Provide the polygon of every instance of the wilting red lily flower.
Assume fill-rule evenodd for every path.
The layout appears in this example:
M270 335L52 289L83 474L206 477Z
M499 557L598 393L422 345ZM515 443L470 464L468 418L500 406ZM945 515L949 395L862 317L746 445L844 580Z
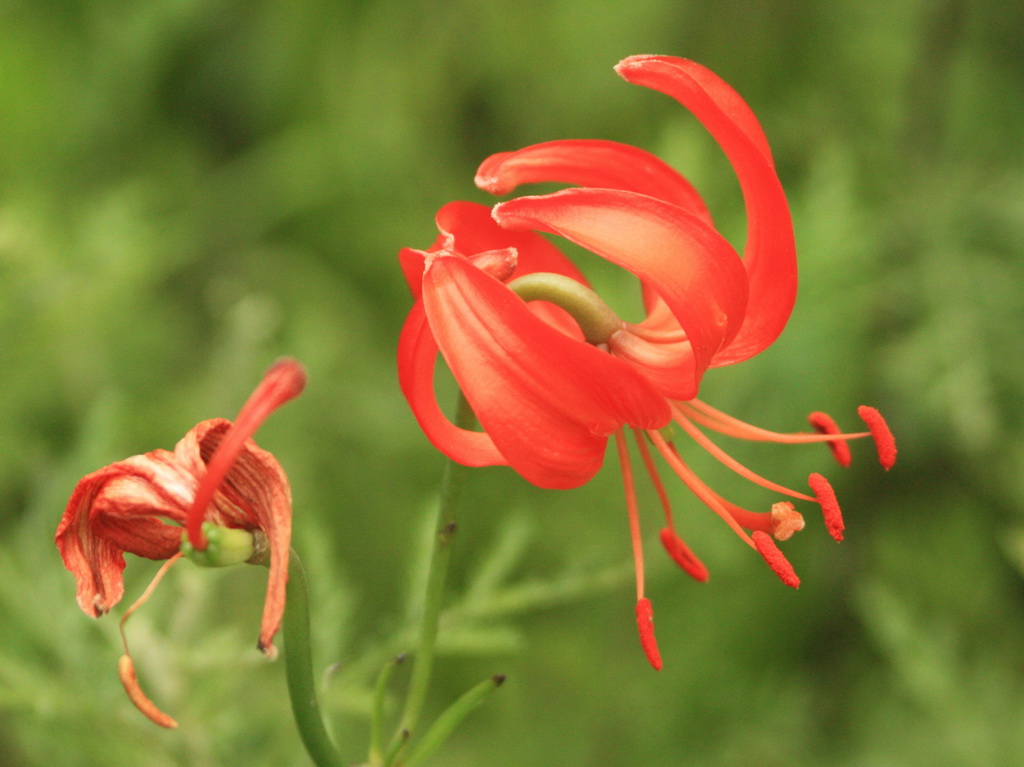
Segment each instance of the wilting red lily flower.
M872 435L886 469L895 461L895 445L882 417L872 408L860 408L870 431L842 434L828 415L811 414L812 433L779 434L747 425L695 399L706 369L741 362L768 347L785 327L796 297L796 260L790 212L762 129L746 103L721 79L695 62L670 57L638 56L622 60L615 70L627 81L661 91L687 107L718 141L736 171L747 207L748 229L742 258L715 228L706 206L688 180L644 150L610 141L554 141L488 157L476 174L479 187L501 195L524 183L555 182L577 185L548 195L516 198L488 209L468 203L451 203L438 213L439 237L427 251L404 249L399 257L416 301L403 329L398 356L400 383L417 419L432 443L452 459L468 465L508 465L538 487L565 489L585 484L601 466L609 437L614 435L622 469L637 573L637 617L643 648L655 669L661 665L652 627L653 610L644 593L640 528L626 429L633 430L640 457L660 496L667 523L660 537L669 555L694 578L705 581L708 572L675 531L669 504L648 445L652 444L678 477L768 563L784 582L795 587L800 581L773 540L785 540L805 524L791 501L775 502L770 512L753 512L731 503L707 486L690 468L663 427L673 424L732 470L771 491L822 506L829 532L839 540L844 526L834 492L822 474L810 475L810 494L786 488L745 468L709 439L704 430L751 440L789 443L826 442L842 465L850 462L847 440ZM577 269L537 231L560 235L633 273L641 282L647 318L635 324L621 320L589 287ZM437 405L433 380L437 352L442 354L484 431L456 428Z
M96 618L115 606L123 597L124 552L155 560L176 560L185 534L194 550L202 551L208 547L201 526L205 521L217 527L251 533L253 552L251 561L265 561L269 553L268 586L259 637L259 648L272 657L277 654L272 641L281 624L284 609L291 530L291 494L287 477L276 459L249 439L270 413L301 392L306 376L299 363L286 358L270 368L233 423L220 418L203 421L190 430L171 452L160 449L117 462L88 475L76 484L54 538L65 565L77 579L77 601L85 613ZM122 660L122 678L134 701L141 695L127 654Z

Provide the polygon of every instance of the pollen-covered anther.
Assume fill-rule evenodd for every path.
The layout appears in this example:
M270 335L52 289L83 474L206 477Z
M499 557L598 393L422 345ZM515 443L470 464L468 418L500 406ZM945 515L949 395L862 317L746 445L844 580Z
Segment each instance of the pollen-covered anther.
M651 666L656 670L662 670L662 661L655 637L653 621L653 608L649 599L641 597L636 604L636 615L641 644L643 650Z
M828 481L822 474L812 473L808 479L808 483L821 506L828 531L835 540L839 541L843 540L844 523L840 507L833 489Z
M709 575L707 568L686 545L672 529L665 527L660 532L660 540L665 550L677 565L698 582L707 582Z
M801 513L797 511L792 503L784 501L773 504L771 512L771 518L772 534L776 540L783 541L787 540L805 527L805 521Z
M827 413L816 411L808 415L808 421L817 432L828 435L837 435L842 433L835 421ZM827 443L837 463L844 468L848 468L852 460L852 453L846 440L838 439Z
M878 410L869 406L859 406L858 414L868 427L876 446L880 464L888 471L896 461L897 450L894 437L884 418Z
M799 588L800 580L792 566L770 536L762 531L756 531L751 534L756 548L765 561L785 585L795 588Z

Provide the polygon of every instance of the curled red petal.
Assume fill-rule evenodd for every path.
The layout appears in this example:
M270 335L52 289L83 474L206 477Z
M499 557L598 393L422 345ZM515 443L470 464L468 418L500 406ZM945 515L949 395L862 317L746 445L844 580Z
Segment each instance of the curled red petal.
M532 483L545 488L571 488L587 482L602 464L608 436L624 425L658 429L670 420L670 408L662 396L636 371L598 348L569 337L537 318L523 301L508 288L460 258L437 257L428 268L424 278L423 304L436 342L482 426L509 465Z
M475 203L457 201L446 204L438 211L436 219L439 230L451 238L451 248L462 255L470 256L487 251L514 248L517 253L516 277L535 272L547 272L561 274L585 284L586 279L576 266L549 240L533 231L510 231L499 226L492 216L490 207Z
M631 271L661 295L685 333L693 353L678 355L678 388L662 392L672 399L689 399L696 395L701 377L716 353L729 341L743 320L747 294L747 276L739 256L717 231L677 206L651 197L621 190L574 188L543 196L521 197L494 206L494 218L505 227L538 229L564 237Z
M747 237L743 262L749 277L749 306L742 326L727 347L717 351L714 362L716 366L736 363L759 353L777 338L788 320L795 302L797 279L795 244L790 212L762 129L752 111L732 88L711 71L692 61L668 56L634 56L621 61L615 70L628 82L657 90L675 99L691 111L719 143L733 166L743 191L748 216Z
M493 194L507 194L523 183L559 182L575 186L616 189L649 195L674 204L711 224L711 216L698 192L682 175L657 157L637 147L612 141L578 139L553 141L532 145L516 151L499 153L487 158L477 170L476 185Z
M497 449L492 438L487 434L459 428L448 419L437 402L434 384L434 374L439 348L426 318L423 302L419 301L414 305L403 326L398 345L398 373L400 387L425 435L437 449L453 460L469 466L507 465L507 461Z
M186 511L194 496L198 481L168 450L157 450L112 464L88 475L79 481L69 500L55 536L55 541L65 566L75 576L78 602L84 612L94 617L106 612L123 597L124 551L152 559L165 559L175 553L180 545L181 527L162 521L168 519L183 524Z
M399 253L399 263L414 298L418 299L422 293L422 283L426 254L448 249L468 258L483 252L514 248L517 255L515 276L536 272L550 272L564 275L586 284L586 280L576 266L554 245L545 238L534 232L511 232L498 226L491 216L491 207L467 201L453 201L441 207L434 218L440 234L426 251L404 247Z
M770 536L762 531L753 531L752 536L756 549L765 561L785 585L795 588L799 588L800 580L792 566Z
M203 518L219 526L261 531L266 535L270 551L268 579L258 644L261 650L272 657L277 653L272 641L280 627L284 613L292 521L292 498L288 478L276 458L269 452L262 449L251 439L247 438L228 472L218 486ZM181 464L190 466L197 476L203 477L208 462L232 427L231 422L224 419L210 419L200 423L186 434L174 450Z

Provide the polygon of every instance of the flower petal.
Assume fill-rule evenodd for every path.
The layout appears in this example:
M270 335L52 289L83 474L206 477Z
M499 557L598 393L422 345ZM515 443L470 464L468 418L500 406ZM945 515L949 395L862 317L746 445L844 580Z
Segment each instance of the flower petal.
M398 370L400 387L424 433L436 448L453 460L469 466L508 465L507 461L497 449L489 435L456 427L444 414L437 402L434 386L434 371L439 348L428 324L422 300L414 305L403 326L398 345Z
M511 290L462 259L441 256L429 263L424 279L423 306L436 341L478 419L505 460L526 479L539 487L564 489L578 486L590 479L602 463L608 436L623 425L658 428L668 422L671 413L663 397L636 370L593 346L571 338L537 318Z
M713 364L717 366L739 362L760 352L776 339L786 324L795 301L797 276L794 235L788 206L762 129L750 108L732 88L711 71L692 61L666 56L634 56L621 61L615 70L628 82L657 90L676 99L696 116L720 144L735 170L743 192L748 216L747 239L743 262L749 276L749 306L742 327L727 347L717 352Z
M477 171L476 183L481 189L499 195L509 193L521 184L551 182L587 187L616 189L644 194L673 203L711 224L711 216L698 192L683 176L654 155L634 146L606 140L561 140L532 145L514 152L505 152L492 155L483 162Z
M680 400L695 397L701 376L716 353L732 338L743 319L747 295L747 277L740 258L719 233L704 222L675 205L644 195L618 190L574 188L543 196L518 198L496 205L493 215L500 224L511 228L531 228L558 234L631 271L663 297L692 345L692 355L678 355L678 388L664 395Z
M168 450L157 450L112 464L88 475L79 481L70 498L56 533L55 541L65 566L76 578L78 603L83 611L94 618L106 612L120 601L123 595L124 551L152 559L166 559L179 548L182 527L164 522L161 517L182 523L198 483Z
M436 215L436 223L440 233L434 243L426 252L436 252L442 249L455 251L467 257L483 252L513 248L517 251L517 266L514 276L537 272L550 272L564 275L586 284L585 278L576 266L554 245L542 236L530 231L514 232L503 229L492 219L490 207L471 202L455 201L443 206ZM425 252L404 247L399 254L399 262L414 298L421 296Z
M291 535L292 505L290 485L283 469L272 454L262 449L251 439L247 439L224 479L219 486L204 517L215 524L230 527L261 531L267 535L271 554L266 595L259 639L259 648L269 655L274 656L273 639L280 627L284 609ZM232 425L229 420L218 418L203 421L187 433L175 448L175 453L183 463L190 466L200 480L205 474L207 463Z

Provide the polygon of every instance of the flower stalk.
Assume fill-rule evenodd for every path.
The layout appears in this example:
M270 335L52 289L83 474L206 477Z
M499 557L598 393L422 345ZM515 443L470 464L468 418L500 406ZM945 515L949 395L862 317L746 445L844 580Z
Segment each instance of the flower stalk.
M286 678L293 714L301 739L309 755L317 767L343 767L344 763L327 732L318 701L312 663L308 593L305 571L293 548L290 552L286 603L283 622L284 626Z
M453 540L457 528L456 517L458 506L470 468L450 459L445 466L442 482L431 557L428 573L418 644L415 654L413 669L401 719L385 760L385 765L392 765L415 730L421 716L430 680ZM457 427L468 429L475 423L475 416L469 404L460 391L455 420Z

